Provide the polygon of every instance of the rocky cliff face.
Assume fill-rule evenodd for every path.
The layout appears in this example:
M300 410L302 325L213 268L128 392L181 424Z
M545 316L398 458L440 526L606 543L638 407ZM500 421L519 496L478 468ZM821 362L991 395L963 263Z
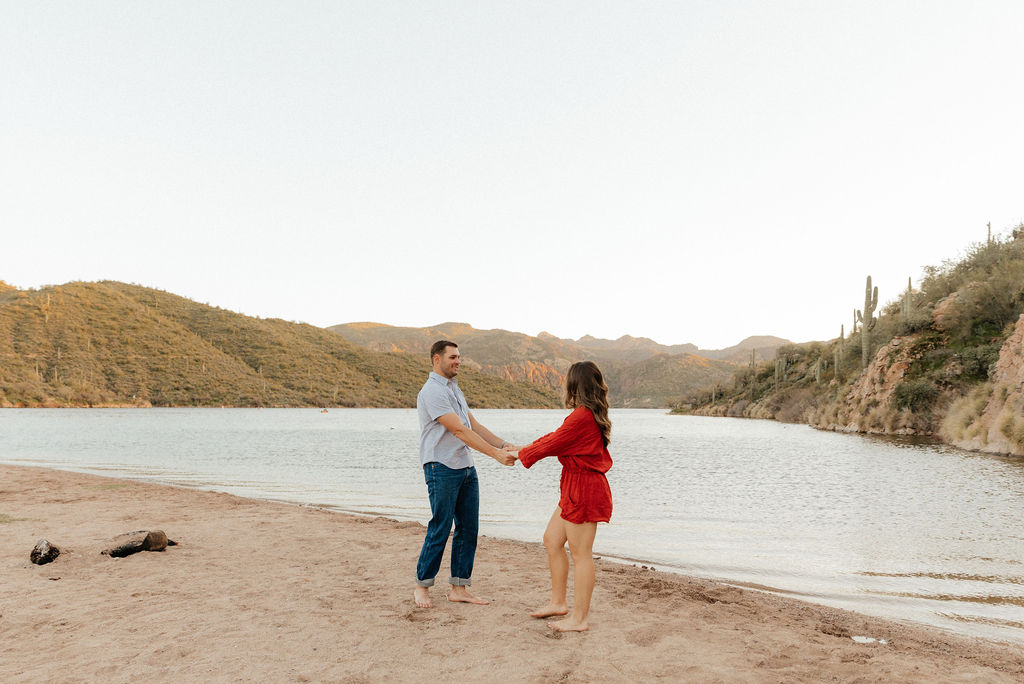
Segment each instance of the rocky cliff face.
M883 426L875 425L879 408L891 406L893 394L897 385L901 382L909 369L914 356L913 346L908 338L896 337L878 350L871 364L855 383L846 397L845 402L851 413L860 417L861 421L850 421L844 427L848 430L868 429L866 431L880 431ZM872 412L876 413L876 419L872 420Z
M480 367L483 372L515 381L526 381L560 390L563 386L565 374L570 364L566 362L555 365L547 363L526 360L519 363L513 363L502 365L484 365Z
M860 375L848 392L837 401L821 407L809 417L809 423L819 428L847 432L863 432L879 434L929 434L932 430L927 421L907 410L900 410L893 399L896 389L904 379L914 360L924 352L918 340L910 336L895 338L879 349L868 368Z
M952 405L943 422L940 432L945 441L961 448L990 453L1024 455L1024 315L1020 315L1013 332L1003 344L990 381L981 386L970 395L959 400Z

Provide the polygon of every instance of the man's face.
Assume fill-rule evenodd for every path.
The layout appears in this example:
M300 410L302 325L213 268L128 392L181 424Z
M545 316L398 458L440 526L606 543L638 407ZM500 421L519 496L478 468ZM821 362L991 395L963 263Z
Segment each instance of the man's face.
M447 346L441 354L434 356L434 371L446 378L450 379L456 376L457 374L461 359L458 347Z

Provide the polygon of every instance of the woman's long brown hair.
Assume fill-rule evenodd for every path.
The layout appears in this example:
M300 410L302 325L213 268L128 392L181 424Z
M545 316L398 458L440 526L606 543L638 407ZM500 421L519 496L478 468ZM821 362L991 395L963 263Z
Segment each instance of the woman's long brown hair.
M610 442L611 424L608 413L607 387L600 370L596 364L591 361L584 361L571 364L566 376L566 385L565 406L571 410L582 406L591 410L602 434L602 439L605 446Z

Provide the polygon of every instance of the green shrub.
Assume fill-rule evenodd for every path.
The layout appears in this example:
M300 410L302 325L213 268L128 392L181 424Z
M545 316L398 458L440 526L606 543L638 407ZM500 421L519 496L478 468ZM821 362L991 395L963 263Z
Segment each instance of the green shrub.
M912 312L909 317L905 318L900 317L897 331L899 335L907 335L928 329L932 323L931 311L917 309Z
M959 354L965 377L984 379L990 378L991 373L999 357L1000 345L992 344L966 348Z
M937 395L937 391L933 384L927 379L923 379L899 383L894 390L892 400L895 406L900 409L908 409L916 411L927 408Z

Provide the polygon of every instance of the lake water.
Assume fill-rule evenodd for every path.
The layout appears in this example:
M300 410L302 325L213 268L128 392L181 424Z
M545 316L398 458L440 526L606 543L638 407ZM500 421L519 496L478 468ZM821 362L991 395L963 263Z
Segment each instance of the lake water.
M1024 460L975 454L931 443L820 432L805 426L737 419L670 416L659 410L612 410L614 466L609 475L615 506L612 522L599 528L594 553L777 592L860 612L927 623L967 634L1024 643ZM218 409L0 410L0 461L150 480L425 522L430 512L417 455L417 420L415 410ZM479 454L482 534L538 541L557 500L559 464L549 458L530 469L506 468ZM559 426L565 410L477 410L475 416L499 436L523 444Z

